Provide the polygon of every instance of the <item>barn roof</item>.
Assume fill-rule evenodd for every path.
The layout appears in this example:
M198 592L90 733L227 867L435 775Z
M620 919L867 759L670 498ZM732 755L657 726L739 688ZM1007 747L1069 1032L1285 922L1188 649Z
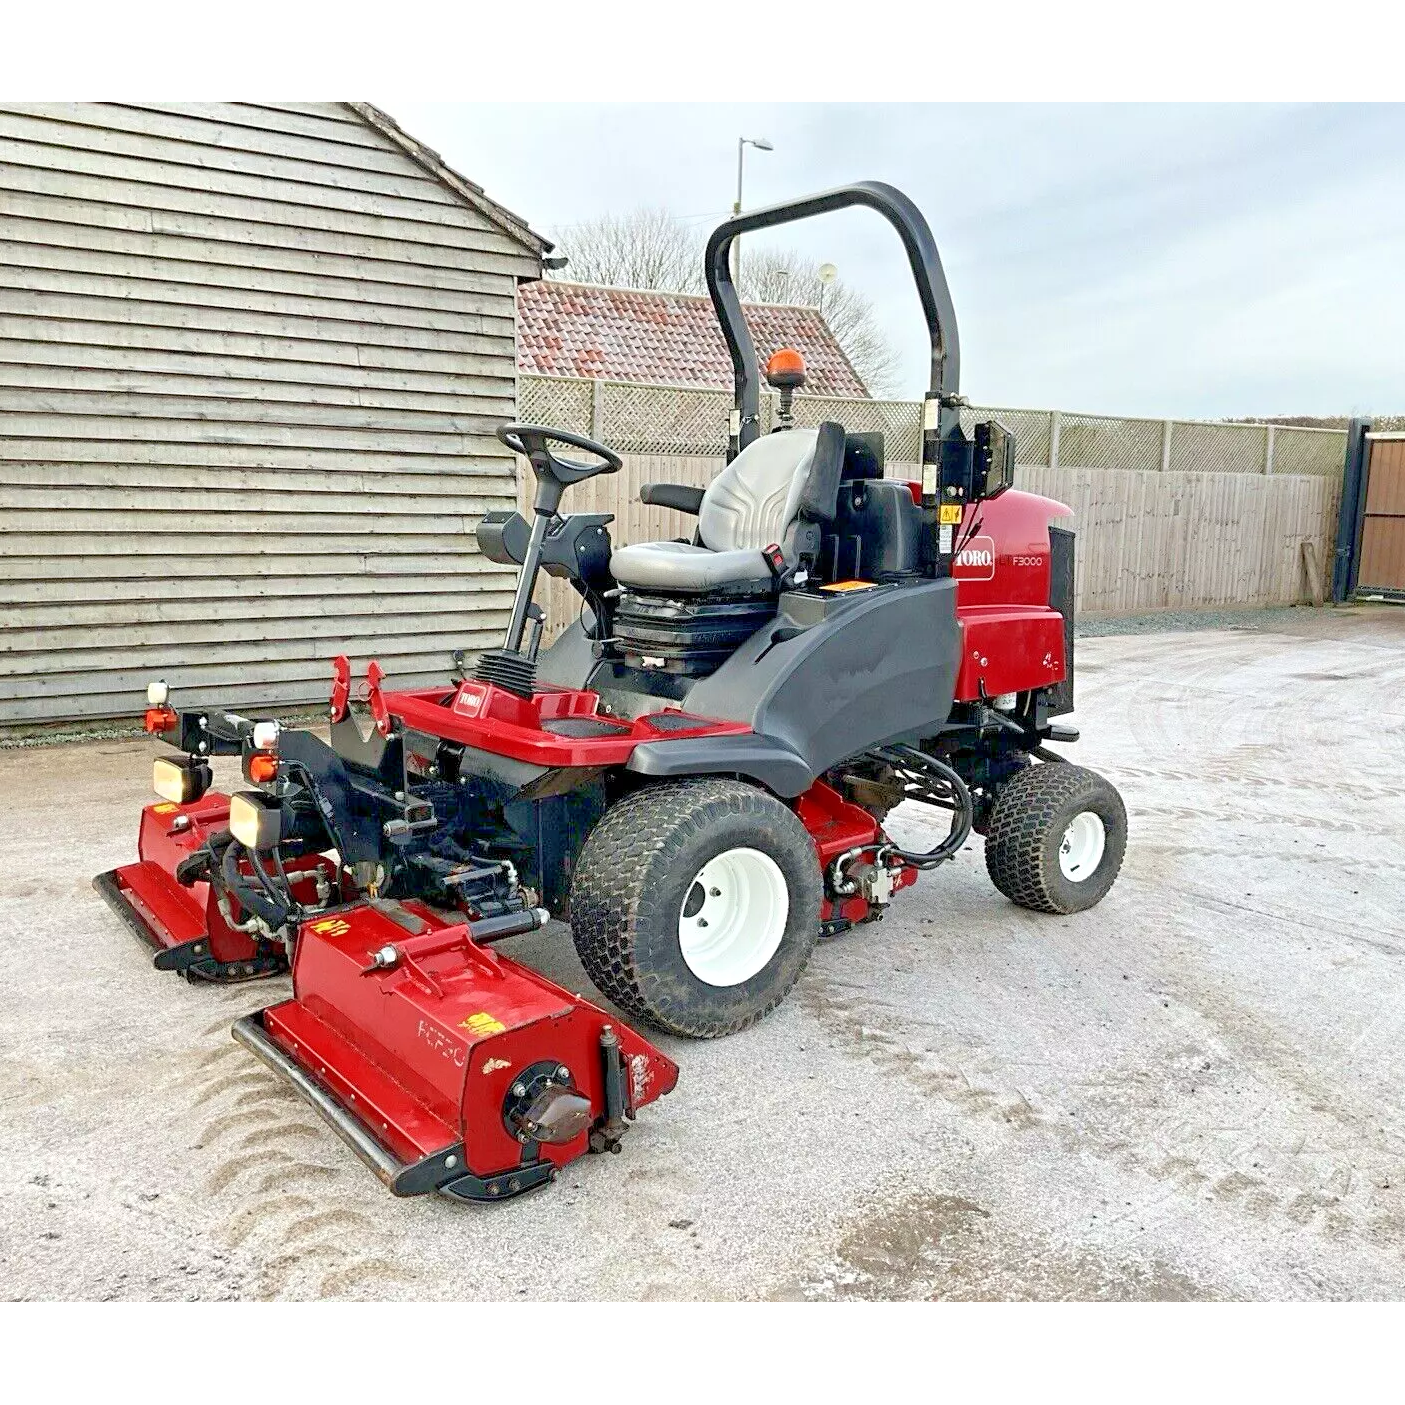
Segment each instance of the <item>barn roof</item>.
M681 293L632 290L554 280L520 285L518 297L517 369L524 373L728 389L733 385L732 365L709 298ZM746 320L761 359L783 346L794 346L804 354L808 370L807 393L868 399L868 392L821 313L813 307L767 304L744 304Z
M370 126L397 145L422 167L471 206L538 257L554 247L553 243L530 229L525 220L486 196L482 188L447 165L439 154L404 131L390 115L369 103L349 102L344 105Z

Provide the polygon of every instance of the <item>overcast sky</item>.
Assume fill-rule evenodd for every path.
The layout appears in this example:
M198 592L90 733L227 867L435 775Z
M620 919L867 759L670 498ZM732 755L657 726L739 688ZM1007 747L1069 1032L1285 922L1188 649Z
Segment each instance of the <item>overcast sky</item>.
M960 327L963 390L975 403L1149 415L1228 416L1286 413L1405 412L1405 106L487 105L386 102L387 110L455 167L548 236L582 220L644 204L666 206L703 237L734 199L736 136L766 136L776 150L747 153L745 204L751 207L862 178L889 180L915 199L933 228L952 289ZM850 211L795 225L780 236L867 293L902 353L904 395L925 388L925 334L896 236L870 211Z

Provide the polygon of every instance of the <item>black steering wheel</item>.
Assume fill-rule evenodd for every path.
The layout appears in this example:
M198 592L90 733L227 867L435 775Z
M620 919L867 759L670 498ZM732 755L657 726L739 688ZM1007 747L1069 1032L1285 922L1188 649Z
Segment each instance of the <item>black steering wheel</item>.
M509 423L498 428L497 437L509 449L528 458L538 478L547 476L563 487L585 480L598 474L619 472L623 465L621 457L609 448L584 436L562 429L518 423ZM547 446L552 443L559 443L588 453L601 462L585 463L555 455Z

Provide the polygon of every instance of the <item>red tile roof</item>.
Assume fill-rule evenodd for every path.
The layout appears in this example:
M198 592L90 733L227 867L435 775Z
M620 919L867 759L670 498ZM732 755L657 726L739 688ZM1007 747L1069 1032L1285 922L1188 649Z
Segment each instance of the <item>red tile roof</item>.
M642 291L545 280L521 285L518 296L517 365L523 373L732 389L732 364L708 297L657 291ZM868 391L849 362L819 310L808 307L746 303L744 312L761 361L782 346L796 346L805 358L808 374L805 391L812 394L868 398Z

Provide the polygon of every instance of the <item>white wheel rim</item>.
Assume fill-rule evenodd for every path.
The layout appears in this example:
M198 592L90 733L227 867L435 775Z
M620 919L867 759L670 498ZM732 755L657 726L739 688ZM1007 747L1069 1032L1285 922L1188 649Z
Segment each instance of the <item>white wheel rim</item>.
M1092 811L1084 811L1074 817L1064 832L1059 849L1059 862L1062 875L1071 882L1083 882L1099 868L1106 846L1106 831L1102 818Z
M686 965L699 980L716 987L733 987L753 977L767 965L783 940L789 913L788 887L782 870L768 854L745 846L720 853L700 869L685 894L678 921L680 947Z

